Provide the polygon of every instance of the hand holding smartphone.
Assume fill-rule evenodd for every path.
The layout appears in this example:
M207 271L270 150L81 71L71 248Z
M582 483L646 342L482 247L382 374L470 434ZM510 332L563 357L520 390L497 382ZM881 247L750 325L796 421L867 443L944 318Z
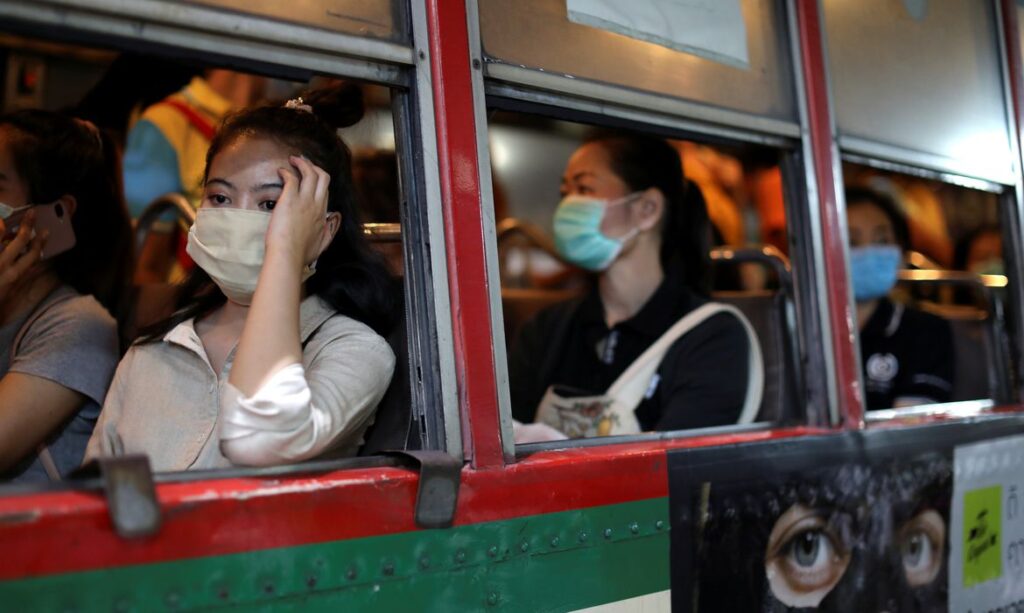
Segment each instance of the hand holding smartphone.
M46 231L36 232L35 225L36 211L28 210L17 222L17 230L12 232L8 224L10 220L0 221L0 299L4 299L10 291L15 290L25 274L39 261L48 237Z
M39 258L43 260L51 258L72 248L76 242L71 223L71 217L62 203L58 201L47 205L38 205L15 213L9 218L3 222L6 228L2 240L5 248L16 236L22 224L29 212L33 212L34 220L32 227L32 237L43 235L48 235Z

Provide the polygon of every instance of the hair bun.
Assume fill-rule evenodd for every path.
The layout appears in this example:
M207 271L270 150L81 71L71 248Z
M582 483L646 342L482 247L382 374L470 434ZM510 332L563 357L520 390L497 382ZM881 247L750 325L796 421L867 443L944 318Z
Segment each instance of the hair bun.
M349 81L335 80L302 96L303 103L311 107L315 115L328 124L337 129L352 126L362 119L365 109L362 91L358 84Z

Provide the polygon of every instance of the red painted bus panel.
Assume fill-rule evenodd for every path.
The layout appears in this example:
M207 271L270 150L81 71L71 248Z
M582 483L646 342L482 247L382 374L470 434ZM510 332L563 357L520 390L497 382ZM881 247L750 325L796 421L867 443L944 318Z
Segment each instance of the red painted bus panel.
M456 363L465 450L474 466L481 468L501 465L504 460L500 435L487 276L480 198L479 173L470 68L467 19L465 3L428 0L427 5L439 163L445 227Z
M821 220L825 262L825 275L830 312L829 324L836 363L839 408L844 427L859 428L863 425L864 401L858 385L860 365L856 359L855 344L857 331L853 314L849 307L849 295L844 254L845 242L837 203L835 169L838 162L833 146L832 122L819 5L813 0L797 2L797 19L803 69L803 81L807 96L808 128L818 191L818 204Z

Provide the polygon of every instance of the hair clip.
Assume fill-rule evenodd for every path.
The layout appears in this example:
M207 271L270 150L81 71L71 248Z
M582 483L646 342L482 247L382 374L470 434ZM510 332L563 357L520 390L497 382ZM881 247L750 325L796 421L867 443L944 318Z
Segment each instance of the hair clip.
M306 112L313 113L313 110L311 106L305 103L302 97L297 97L297 98L289 100L284 104L285 108L293 109Z

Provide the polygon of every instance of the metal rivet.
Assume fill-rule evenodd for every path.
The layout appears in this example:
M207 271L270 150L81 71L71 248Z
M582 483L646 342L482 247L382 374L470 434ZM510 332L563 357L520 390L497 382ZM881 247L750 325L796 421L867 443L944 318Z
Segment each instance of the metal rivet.
M455 559L457 563L461 563L465 562L466 558L466 551L459 549L456 554Z
M348 580L355 580L358 575L357 570L355 566L350 566L346 572L346 576Z
M430 567L431 563L430 557L426 555L422 555L419 561L419 564L422 569L427 569Z
M584 531L579 532L579 537L578 537L580 542L586 542L588 538L588 534Z
M638 523L634 522L630 524L630 530L634 535L639 533L640 529Z
M550 544L552 548L555 548L559 546L560 540L558 536L554 536L551 540Z
M608 539L611 538L612 534L612 529L610 528L606 528L603 533L604 537L604 538Z
M275 590L274 584L270 583L266 583L263 587L264 594L265 593L269 595L269 594L273 594Z
M520 546L520 551L524 552L528 551L529 547L529 542L527 541L523 541Z
M496 546L491 546L488 551L488 556L493 558L497 556L498 554L498 547Z
M496 592L492 592L488 594L487 601L488 605L493 606L497 604L499 600L499 596Z
M658 530L662 530L664 527L664 521L661 520L657 520L655 524L655 528Z
M481 65L481 63L479 59L474 58L472 61L472 65L474 69L480 69Z
M229 590L225 587L221 587L218 591L218 598L222 600L228 600L230 596Z
M421 60L425 59L425 54L422 50L420 51L419 51L418 55Z
M383 565L382 571L385 576L391 576L395 573L394 563L388 562Z
M317 583L317 579L315 576L311 575L306 578L306 583L309 588L313 588L315 587Z

